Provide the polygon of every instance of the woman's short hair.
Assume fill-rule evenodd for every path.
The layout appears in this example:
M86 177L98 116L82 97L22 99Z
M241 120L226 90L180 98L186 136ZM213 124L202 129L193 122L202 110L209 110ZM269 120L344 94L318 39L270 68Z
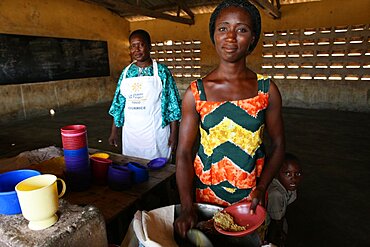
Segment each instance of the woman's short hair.
M129 35L129 42L134 35L138 35L142 37L147 44L150 50L151 46L151 38L148 32L144 30L140 29L138 29L134 31Z
M215 43L214 39L215 25L216 20L222 10L229 7L233 6L242 8L250 14L253 24L253 31L255 38L253 42L250 46L249 48L249 52L252 52L256 46L258 42L260 36L261 30L261 17L259 12L257 8L247 0L225 0L219 4L213 12L210 18L209 27L210 37L213 44Z

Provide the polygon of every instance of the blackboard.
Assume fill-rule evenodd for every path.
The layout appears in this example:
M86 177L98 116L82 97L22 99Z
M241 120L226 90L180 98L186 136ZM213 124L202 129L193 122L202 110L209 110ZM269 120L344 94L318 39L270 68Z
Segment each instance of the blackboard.
M110 76L107 42L103 41L88 40L61 38L18 35L6 34L0 34L0 84L15 84L50 81L91 77Z

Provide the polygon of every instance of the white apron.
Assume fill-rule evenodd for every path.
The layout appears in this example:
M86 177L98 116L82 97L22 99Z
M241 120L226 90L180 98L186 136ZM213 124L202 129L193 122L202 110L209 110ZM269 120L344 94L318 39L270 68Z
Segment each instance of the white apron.
M161 127L162 121L161 105L162 87L162 83L158 73L157 63L153 59L153 72L154 76L142 76L131 78L126 78L127 72L132 64L125 69L123 79L121 83L120 90L121 94L126 98L126 102L124 112L124 124L122 130L122 153L125 155L143 158L149 160L160 157L164 157L169 158L171 153L170 147L168 146L168 142L170 134L170 126Z

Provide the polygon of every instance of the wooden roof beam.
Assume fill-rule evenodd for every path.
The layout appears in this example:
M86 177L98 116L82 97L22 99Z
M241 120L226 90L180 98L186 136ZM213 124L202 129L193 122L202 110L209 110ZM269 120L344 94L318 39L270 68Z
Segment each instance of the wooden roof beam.
M181 17L179 16L175 16L156 11L135 5L129 4L121 1L115 0L107 0L103 1L95 0L84 0L86 1L95 3L123 16L127 13L133 13L139 15L147 16L155 18L164 19L180 23L187 24L191 25L194 24L194 17L188 18Z
M267 0L249 0L252 2L257 6L261 7L263 10L265 12L270 15L275 19L279 19L281 17L280 6L280 0L276 0L277 6L276 8L273 4L275 0L271 0L271 2Z
M178 6L192 19L194 20L194 14L191 10L187 5L185 1L183 0L178 0L176 1Z

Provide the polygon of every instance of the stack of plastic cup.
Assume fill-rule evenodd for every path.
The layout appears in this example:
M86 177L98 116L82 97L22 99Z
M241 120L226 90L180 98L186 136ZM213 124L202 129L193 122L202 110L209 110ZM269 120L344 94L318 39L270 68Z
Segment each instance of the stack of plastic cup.
M89 188L91 184L91 171L90 166L87 139L87 129L85 125L69 125L61 128L62 144L63 144L64 156L66 168L66 179L67 183L72 190L77 191L81 191L85 190Z

